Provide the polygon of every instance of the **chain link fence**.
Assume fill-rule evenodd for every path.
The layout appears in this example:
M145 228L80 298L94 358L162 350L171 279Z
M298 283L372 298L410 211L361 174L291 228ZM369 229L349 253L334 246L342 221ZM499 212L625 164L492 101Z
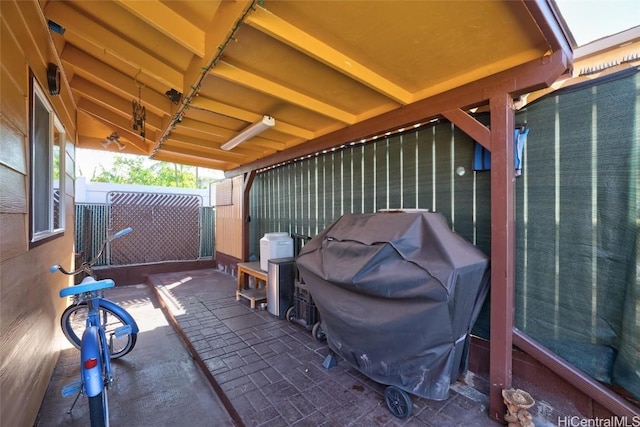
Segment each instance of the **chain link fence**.
M130 226L133 231L125 236L110 243L96 265L109 265L116 266L174 261L196 260L213 257L215 248L214 234L215 226L215 208L202 206L202 197L195 195L187 195L129 192L109 192L107 196L108 204L76 204L76 251L84 261L90 259L98 252L103 241L110 235Z

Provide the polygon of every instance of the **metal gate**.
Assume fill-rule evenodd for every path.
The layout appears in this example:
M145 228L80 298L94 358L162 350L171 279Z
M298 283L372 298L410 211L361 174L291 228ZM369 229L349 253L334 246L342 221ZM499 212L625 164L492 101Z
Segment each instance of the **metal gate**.
M85 260L94 256L102 242L108 235L130 226L134 231L120 239L116 239L108 246L105 254L96 265L123 265L153 263L171 261L195 260L213 256L214 244L215 211L211 207L202 208L202 197L195 195L163 194L135 192L108 192L107 196L108 204L76 204L76 244L77 250Z

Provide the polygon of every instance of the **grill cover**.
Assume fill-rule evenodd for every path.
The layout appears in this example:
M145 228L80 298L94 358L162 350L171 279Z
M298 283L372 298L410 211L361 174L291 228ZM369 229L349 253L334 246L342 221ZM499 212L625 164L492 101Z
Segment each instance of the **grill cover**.
M466 369L470 331L488 292L489 282L489 258L452 230L442 214L423 211L403 212L343 215L304 246L297 260L297 265L303 279L308 286L320 313L330 349L374 381L393 386L426 399L441 400L448 398L449 387Z

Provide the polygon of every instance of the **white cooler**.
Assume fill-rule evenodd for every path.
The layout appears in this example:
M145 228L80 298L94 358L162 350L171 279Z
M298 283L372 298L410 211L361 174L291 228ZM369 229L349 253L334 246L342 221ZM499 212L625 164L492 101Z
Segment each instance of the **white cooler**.
M293 257L293 240L287 232L274 232L272 233L266 233L263 238L260 239L260 268L264 271L268 271L268 259L279 258Z

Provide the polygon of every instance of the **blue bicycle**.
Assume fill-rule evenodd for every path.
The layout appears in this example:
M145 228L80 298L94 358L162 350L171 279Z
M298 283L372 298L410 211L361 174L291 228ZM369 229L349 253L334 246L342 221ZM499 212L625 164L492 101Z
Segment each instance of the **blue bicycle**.
M66 338L81 351L81 380L66 385L62 391L63 396L77 395L68 413L71 413L80 395L88 396L91 427L103 427L109 425L109 414L107 392L109 386L114 381L110 360L124 356L134 348L139 330L135 321L126 310L103 297L104 290L115 286L112 279L97 280L92 268L102 254L108 242L132 232L130 227L113 235L104 242L95 258L82 264L76 271L68 272L59 265L51 266L50 273L58 271L70 276L83 273L87 276L77 285L62 289L59 294L61 298L73 297L74 303L65 310L61 317L61 327Z

